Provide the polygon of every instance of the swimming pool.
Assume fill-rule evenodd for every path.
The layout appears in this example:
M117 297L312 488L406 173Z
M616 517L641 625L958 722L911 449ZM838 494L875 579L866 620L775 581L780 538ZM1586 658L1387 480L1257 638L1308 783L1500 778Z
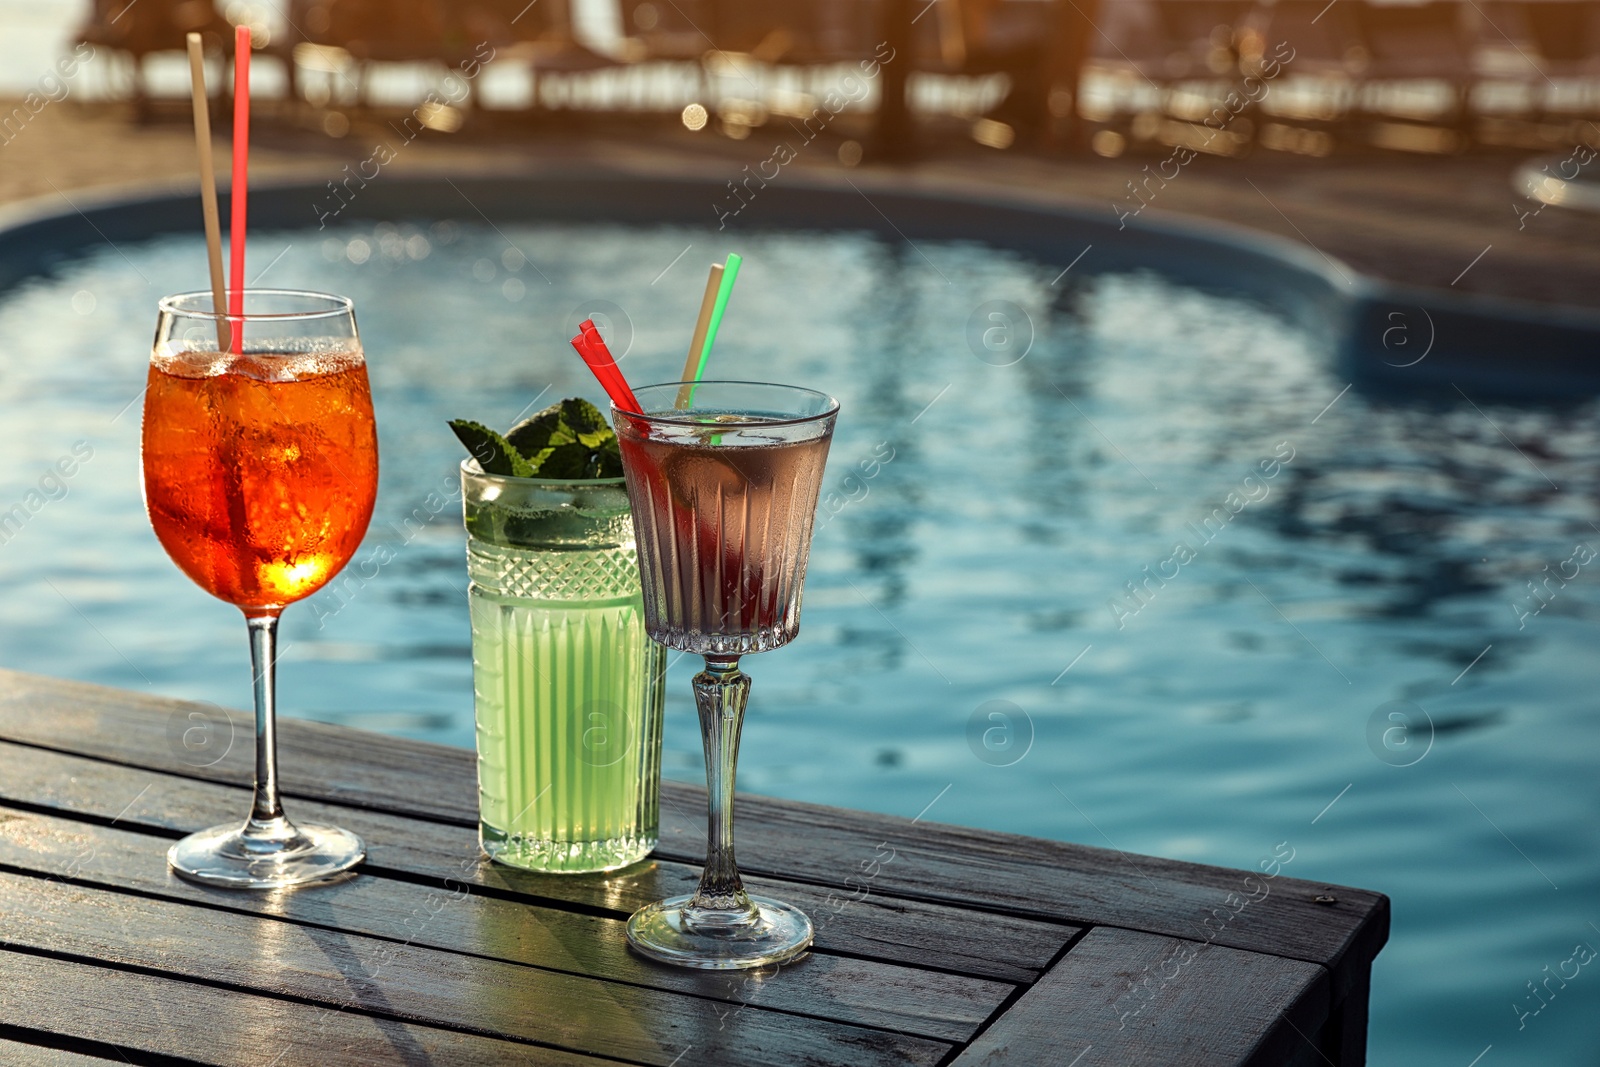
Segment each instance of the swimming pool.
M716 375L782 379L829 389L842 403L797 643L746 664L755 681L740 770L746 790L1242 867L1282 840L1296 848L1290 874L1381 889L1394 899L1394 932L1373 976L1372 1063L1470 1063L1569 1063L1587 1054L1599 980L1576 977L1538 1012L1527 989L1600 934L1589 906L1600 881L1592 765L1600 730L1587 705L1600 586L1578 546L1597 543L1594 406L1514 407L1478 397L1402 402L1344 388L1333 334L1305 312L1188 285L1152 271L1024 255L960 241L776 230L731 236L710 226L427 221L262 231L253 236L252 271L264 283L334 290L354 297L372 370L384 462L377 515L358 560L393 559L285 614L284 713L470 745L471 695L462 532L451 490L461 452L444 421L462 415L505 427L527 406L598 391L564 342L581 316L603 311L633 382L676 378L708 261L738 250L747 261L714 358ZM150 534L138 493L138 403L157 296L204 284L202 244L190 234L115 241L0 292L1 514L24 515L0 531L0 664L239 707L248 700L243 626L178 573ZM666 773L691 781L701 774L685 660L669 672Z

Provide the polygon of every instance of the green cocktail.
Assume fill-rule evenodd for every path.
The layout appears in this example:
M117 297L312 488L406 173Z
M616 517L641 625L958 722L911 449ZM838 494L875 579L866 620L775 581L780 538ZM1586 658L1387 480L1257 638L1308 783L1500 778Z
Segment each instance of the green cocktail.
M475 459L462 463L463 505L467 531L482 847L493 859L514 866L546 872L594 872L622 867L646 856L657 842L664 651L646 635L632 521L623 479L559 480L484 474Z

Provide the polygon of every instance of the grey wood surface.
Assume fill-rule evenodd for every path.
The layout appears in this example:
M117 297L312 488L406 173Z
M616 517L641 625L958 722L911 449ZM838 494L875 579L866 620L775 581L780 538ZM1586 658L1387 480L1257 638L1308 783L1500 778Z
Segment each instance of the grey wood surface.
M745 1008L588 977L548 971L346 932L220 910L199 910L180 903L56 883L46 879L0 874L0 906L7 945L74 959L103 961L125 969L156 970L182 978L379 1016L577 1050L597 1050L634 1063L669 1065L689 1046L711 1061L770 1067L801 1064L938 1064L949 1044L796 1015L755 1005Z
M387 940L656 989L687 993L737 1006L773 1002L775 984L749 982L740 977L652 966L627 951L622 919L532 907L514 901L382 878L357 878L297 893L257 894L193 885L172 875L166 868L162 839L33 813L13 812L0 839L0 868L97 888L131 891L170 901L192 903ZM785 972L779 1009L796 1014L861 1024L952 1041L966 1041L1017 987L1011 984L831 954L814 953Z
M843 892L802 882L749 878L751 888L805 908L817 926L817 945L829 950L1016 982L1032 981L1079 928L888 897L880 893ZM361 835L369 850L368 870L434 884L463 883L523 902L551 903L623 917L652 900L692 890L699 877L699 867L665 861L638 865L605 878L540 876L489 863L481 857L475 829L419 821L368 810L302 800L290 802L291 816L344 826ZM248 808L248 790L0 742L0 799L178 837Z
M1035 838L1021 850L1014 835L900 820L823 806L740 796L738 814L741 868L753 874L785 875L856 893L862 882L860 864L871 861L880 842L888 841L904 859L883 867L872 880L872 891L959 905L978 903L1002 912L1068 922L1101 922L1297 958L1327 966L1339 997L1349 989L1344 956L1369 960L1388 937L1389 903L1382 894L1342 886L1332 909L1314 902L1329 886L1281 877L1278 891L1244 922L1229 923L1218 933L1203 926L1210 912L1241 887L1242 872ZM0 670L0 737L223 782L248 783L252 769L248 716L232 711L232 743L215 764L195 766L210 753L187 757L172 740L195 712L215 720L222 709ZM471 752L289 719L279 729L285 793L475 827L475 769ZM664 781L660 857L692 863L704 856L704 790Z
M1220 1063L1281 1065L1313 1042L1327 1016L1327 977L1324 968L1294 960L1113 928L1095 928L954 1061L955 1067L1018 1067L1048 1063L1118 1064L1127 1067L1195 1067Z
M117 1061L52 1047L0 1039L0 1064L5 1064L9 1067L106 1067L107 1063ZM114 1055L114 1051L107 1049L108 1055Z
M740 796L740 856L754 888L805 907L818 927L814 951L772 974L710 975L658 966L627 951L621 925L635 907L694 885L703 848L703 791L664 782L663 843L655 859L607 876L543 877L492 865L478 853L472 753L299 721L280 723L290 815L345 825L368 841L369 860L354 877L290 892L238 893L187 884L166 871L164 849L181 834L241 815L247 806L251 734L244 713L0 671L0 1062L393 1063L882 1064L1251 1065L1318 1063L1360 1067L1371 962L1387 935L1388 901L1378 893L1273 877L1267 893L1239 907L1247 873L853 811Z
M77 961L0 951L0 986L5 989L5 1015L38 1030L103 1046L111 1064L154 1056L232 1067L363 1067L374 1064L436 1064L442 1067L492 1067L509 1063L534 1067L589 1067L618 1061L413 1024L391 1018L337 1009Z

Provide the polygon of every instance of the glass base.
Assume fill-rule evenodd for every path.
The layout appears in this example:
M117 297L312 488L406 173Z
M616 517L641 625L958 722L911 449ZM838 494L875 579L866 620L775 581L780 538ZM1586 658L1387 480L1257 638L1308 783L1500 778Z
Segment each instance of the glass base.
M497 863L539 873L575 874L613 871L636 863L648 856L658 842L655 834L595 840L563 841L508 834L485 823L480 823L480 842L484 852Z
M648 905L632 915L627 925L627 938L632 947L645 956L670 965L701 969L726 970L753 968L787 961L803 953L813 942L813 927L808 917L797 908L765 898L749 897L755 914L689 909L690 896L679 896Z
M257 825L252 833L237 823L213 827L181 839L168 850L168 863L177 875L205 884L240 889L268 889L322 881L353 868L365 858L365 846L357 835L338 828L314 825L295 825L281 819L277 825Z

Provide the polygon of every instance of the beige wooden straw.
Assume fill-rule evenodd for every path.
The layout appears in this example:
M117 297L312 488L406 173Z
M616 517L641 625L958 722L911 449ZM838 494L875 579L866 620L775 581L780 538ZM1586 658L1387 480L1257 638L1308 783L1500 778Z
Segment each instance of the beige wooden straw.
M694 333L681 379L685 383L681 386L674 405L677 410L686 410L690 402L693 382L698 369L701 353L704 346L724 270L723 264L713 264L710 270Z
M201 35L191 32L186 39L191 78L193 119L199 159L202 204L207 245L214 313L218 315L216 322L219 352L228 352L230 331L224 315L227 306L220 236L220 228Z

